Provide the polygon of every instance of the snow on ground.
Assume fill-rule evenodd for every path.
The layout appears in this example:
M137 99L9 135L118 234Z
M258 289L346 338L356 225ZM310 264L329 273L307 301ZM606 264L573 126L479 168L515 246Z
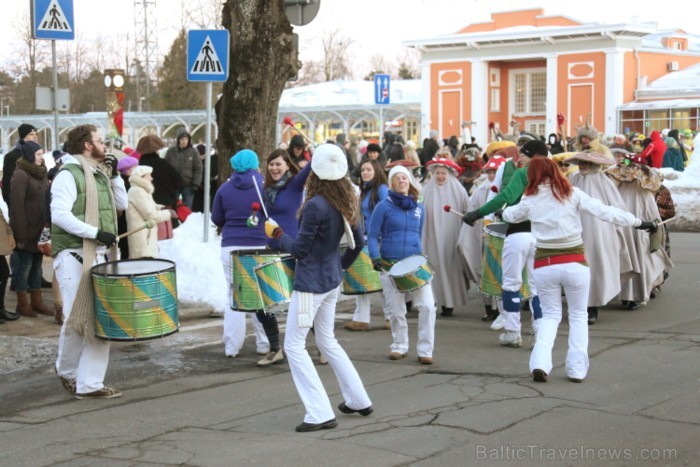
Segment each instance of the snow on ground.
M684 172L676 172L669 168L661 169L665 178L664 185L670 190L676 209L676 220L671 222L671 230L700 231L700 138L696 138L695 149L690 161Z

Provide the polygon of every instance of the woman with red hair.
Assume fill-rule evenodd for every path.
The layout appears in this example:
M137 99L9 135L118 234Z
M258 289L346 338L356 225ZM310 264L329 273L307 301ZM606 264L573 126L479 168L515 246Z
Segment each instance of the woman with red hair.
M583 246L580 212L584 212L614 224L652 231L658 228L654 222L641 220L630 213L614 207L605 205L576 188L563 175L554 161L546 158L534 158L528 166L528 181L521 201L516 205L506 208L503 213L504 220L512 223L530 220L536 243L536 249L533 279L536 284L541 301L542 317L537 317L536 340L530 359L530 368L535 382L545 382L552 369L552 351L559 323L562 317L562 287L567 299L570 332L565 366L567 375L571 381L580 383L586 376L589 364L587 351L588 343L587 309L590 281L590 271L587 264Z

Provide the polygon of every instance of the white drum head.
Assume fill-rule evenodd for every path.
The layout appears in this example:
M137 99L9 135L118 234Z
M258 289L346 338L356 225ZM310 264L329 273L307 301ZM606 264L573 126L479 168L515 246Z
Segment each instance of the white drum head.
M427 260L425 256L419 255L414 255L406 258L394 264L391 268L389 272L390 275L398 277L411 273L417 270L426 263Z

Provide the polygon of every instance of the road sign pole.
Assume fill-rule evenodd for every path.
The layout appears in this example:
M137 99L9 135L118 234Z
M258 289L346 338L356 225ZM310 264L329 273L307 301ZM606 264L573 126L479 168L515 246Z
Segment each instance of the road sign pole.
M52 134L53 150L59 149L59 137L58 100L57 94L58 94L57 60L56 55L56 40L51 40L52 58L52 82L53 114L54 126Z
M209 231L210 205L210 185L211 163L211 138L212 116L212 82L208 82L206 85L206 115L205 148L204 188L204 219L203 223L204 227L203 239L204 243L208 243Z
M381 143L383 136L384 131L383 114L383 106L379 104L379 140Z

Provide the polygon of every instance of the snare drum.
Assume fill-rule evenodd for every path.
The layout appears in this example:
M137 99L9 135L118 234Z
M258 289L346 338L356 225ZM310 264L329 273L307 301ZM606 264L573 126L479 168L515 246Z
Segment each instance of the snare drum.
M372 262L368 252L368 247L365 246L357 258L349 268L343 271L342 293L346 295L354 295L374 293L382 290L382 286L379 273L373 269Z
M428 263L427 258L423 255L412 255L394 264L389 271L390 278L397 290L404 292L409 292L420 288L429 284L433 277L434 272Z
M490 223L484 227L485 235L482 257L482 270L480 286L480 290L483 294L500 299L502 295L502 251L508 225L505 223ZM527 271L525 268L522 274L522 286L520 291L522 298L527 299L532 295L528 282Z
M179 328L175 265L172 261L156 259L139 259L109 262L96 265L91 270L95 313L96 317L95 333L98 338L120 341L135 341L163 337L177 332Z
M294 258L290 256L278 258L270 262L255 267L255 275L265 312L272 313L279 311L285 308L290 301L293 289L293 281L296 262Z
M251 312L262 311L266 310L263 302L255 272L255 268L274 261L280 257L275 250L235 250L231 252L232 286L231 309L235 311Z

